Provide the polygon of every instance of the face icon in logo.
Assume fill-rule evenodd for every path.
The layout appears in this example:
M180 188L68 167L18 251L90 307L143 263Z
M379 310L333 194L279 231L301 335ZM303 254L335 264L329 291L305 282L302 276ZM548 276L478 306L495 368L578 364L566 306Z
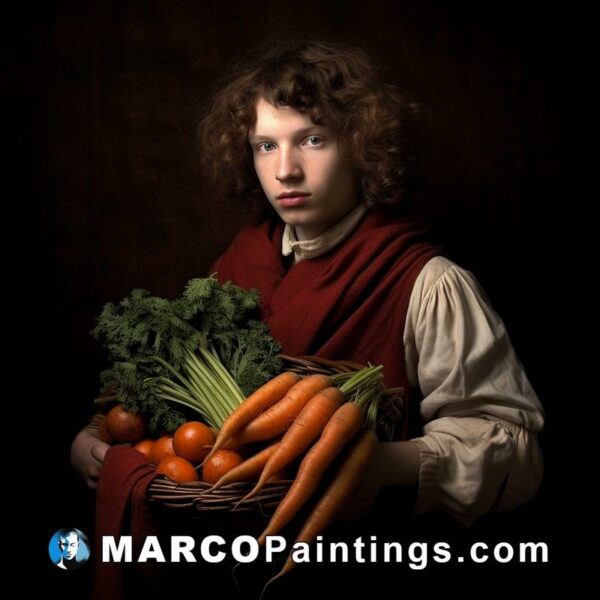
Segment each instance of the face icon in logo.
M83 565L87 560L89 556L89 544L85 535L80 531L76 529L60 529L53 535L49 545L49 553L51 559L57 567L66 570L76 569Z
M61 554L63 561L68 561L72 560L76 557L80 542L77 532L71 531L65 535L60 537L58 543Z

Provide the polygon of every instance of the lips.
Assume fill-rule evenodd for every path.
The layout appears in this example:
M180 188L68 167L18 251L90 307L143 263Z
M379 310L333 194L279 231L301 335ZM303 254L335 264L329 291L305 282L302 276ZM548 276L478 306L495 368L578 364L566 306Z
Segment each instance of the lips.
M296 191L292 191L281 194L277 197L277 201L280 206L285 207L295 207L304 205L307 201L307 199L310 194Z

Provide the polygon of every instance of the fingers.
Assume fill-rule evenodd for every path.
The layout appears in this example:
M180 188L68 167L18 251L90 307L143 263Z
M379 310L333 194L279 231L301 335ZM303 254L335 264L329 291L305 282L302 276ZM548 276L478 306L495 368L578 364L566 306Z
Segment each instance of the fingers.
M92 465L89 469L85 480L87 487L93 490L97 489L98 481L100 470L98 466Z
M101 463L103 462L106 453L109 447L106 443L99 443L92 446L90 450L91 455L97 460Z

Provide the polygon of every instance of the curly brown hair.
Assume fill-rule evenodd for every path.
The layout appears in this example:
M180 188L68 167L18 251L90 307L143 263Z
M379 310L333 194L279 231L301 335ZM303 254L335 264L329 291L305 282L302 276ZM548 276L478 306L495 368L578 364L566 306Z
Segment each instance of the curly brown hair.
M255 172L251 147L248 141L248 132L255 122L257 100L262 97L275 106L289 106L308 115L315 124L331 126L337 132L341 156L350 162L357 175L363 202L366 206L402 204L406 189L408 166L412 157L408 151L414 131L414 118L420 108L395 86L384 83L379 75L380 70L363 50L345 44L315 41L301 41L283 48L275 44L235 66L232 75L226 76L199 126L200 143L204 165L212 179L229 198L249 200L260 199L263 206L265 197Z

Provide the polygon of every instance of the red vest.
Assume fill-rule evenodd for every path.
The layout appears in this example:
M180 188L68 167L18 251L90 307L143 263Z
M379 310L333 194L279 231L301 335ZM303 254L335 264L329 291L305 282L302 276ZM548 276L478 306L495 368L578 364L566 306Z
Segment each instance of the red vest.
M291 355L311 354L333 359L349 359L364 364L383 364L386 386L402 386L406 389L403 426L398 437L404 439L421 433L411 401L410 386L406 375L403 338L408 304L415 280L425 263L441 250L427 241L427 228L421 223L382 209L371 209L347 238L331 250L318 257L302 261L287 269L281 248L284 225L281 221L267 220L258 226L245 228L234 240L228 249L214 264L211 272L217 272L220 282L230 281L244 288L256 288L260 292L262 306L261 317L269 326L273 335L282 345L284 353Z

